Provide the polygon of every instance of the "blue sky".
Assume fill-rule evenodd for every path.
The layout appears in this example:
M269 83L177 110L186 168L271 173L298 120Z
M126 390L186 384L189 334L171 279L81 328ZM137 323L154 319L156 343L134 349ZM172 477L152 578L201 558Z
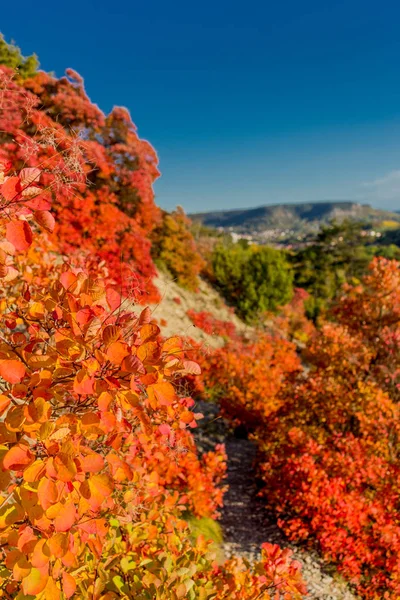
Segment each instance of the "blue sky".
M14 39L25 54L38 53L43 68L61 75L68 66L82 73L89 96L106 112L114 105L127 105L142 137L148 139L158 151L162 176L155 186L158 203L169 210L180 203L188 212L275 203L344 199L369 202L378 207L400 209L400 37L398 33L400 5L397 1L341 0L246 0L163 1L159 0L71 0L67 2L19 0L2 10L1 29L7 40Z

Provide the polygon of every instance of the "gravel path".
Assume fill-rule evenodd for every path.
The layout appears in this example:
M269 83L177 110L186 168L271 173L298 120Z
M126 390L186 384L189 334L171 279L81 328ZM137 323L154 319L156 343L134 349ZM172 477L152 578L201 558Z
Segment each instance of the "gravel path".
M307 600L357 600L349 587L332 568L327 565L314 553L295 546L286 540L271 514L266 511L258 495L254 465L256 450L254 443L246 439L239 439L229 432L227 425L218 415L218 408L207 403L199 403L197 408L206 416L196 436L198 444L202 450L209 450L217 443L224 442L228 456L228 481L229 489L224 498L224 506L220 520L224 536L223 550L227 558L235 554L254 560L260 555L260 545L265 542L275 543L282 547L290 547L294 553L294 558L302 564L302 573L308 589Z

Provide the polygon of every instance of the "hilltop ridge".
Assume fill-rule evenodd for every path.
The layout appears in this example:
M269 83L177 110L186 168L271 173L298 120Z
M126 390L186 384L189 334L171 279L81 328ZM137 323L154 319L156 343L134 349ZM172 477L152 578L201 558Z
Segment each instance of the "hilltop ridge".
M367 204L358 203L351 201L324 201L294 204L279 204L265 205L253 208L215 211L200 213L194 213L189 215L193 221L200 222L207 226L233 231L239 234L262 234L267 240L275 235L279 237L295 233L305 234L314 232L322 226L334 220L342 221L347 219L366 222L372 225L376 225L385 220L400 222L400 215L394 212L374 208Z

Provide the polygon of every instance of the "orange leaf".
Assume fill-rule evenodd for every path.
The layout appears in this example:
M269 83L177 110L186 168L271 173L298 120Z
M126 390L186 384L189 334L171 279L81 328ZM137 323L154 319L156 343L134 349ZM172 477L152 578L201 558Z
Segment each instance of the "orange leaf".
M52 577L49 577L46 586L44 590L44 599L47 600L61 600L61 591Z
M166 382L162 382L151 385L149 385L147 390L149 399L151 404L153 408L156 408L157 403L162 406L167 406L172 404L176 399L175 389L170 383Z
M73 387L75 393L82 395L89 395L93 393L95 380L93 377L88 377L86 370L81 369L75 377Z
M108 345L112 343L113 342L117 341L120 336L121 330L120 332L120 328L114 325L108 325L104 328L103 332L102 337L105 344Z
M22 590L25 595L29 595L36 596L42 592L46 586L48 578L48 575L44 576L42 572L37 568L33 567L30 572L29 575L22 580Z
M66 453L60 452L54 459L53 464L54 470L58 479L61 481L66 482L72 481L77 473L77 469L75 463Z
M0 376L8 382L13 384L20 383L25 375L26 369L24 365L21 361L13 359L8 359L6 360L0 360Z
M102 470L104 466L104 460L102 456L94 452L90 452L87 456L82 456L80 460L81 466L83 472L98 472Z
M134 373L145 374L146 371L143 364L141 360L136 356L129 355L122 361L121 369L130 373Z
M152 315L151 311L149 307L146 307L141 313L139 319L139 323L140 325L149 323L151 319L151 315Z
M51 505L56 503L58 499L58 492L57 487L54 481L43 476L39 483L38 490L38 496L39 502L43 509L47 510Z
M188 424L192 422L194 418L194 414L190 411L185 410L180 416L180 421L182 421L184 423Z
M0 397L0 415L4 413L8 407L11 401L11 399L10 398L6 396L1 394Z
M3 468L7 470L11 470L18 471L22 470L34 462L34 457L28 446L21 444L16 444L10 448L3 458Z
M48 547L46 539L40 539L36 544L32 554L31 561L32 566L39 568L43 567L49 563L50 557L50 551Z
M104 474L92 476L81 484L80 491L82 495L88 502L92 510L98 510L101 506L106 498L113 492L113 484L110 478Z
M183 367L185 372L189 374L197 375L201 375L201 370L200 366L197 362L189 360L183 360Z
M55 532L64 532L69 530L75 522L77 515L75 506L72 502L68 502L64 505L63 505L54 521Z
M62 574L62 577L63 591L66 598L69 598L74 595L74 594L76 590L76 583L74 577L68 573L64 571Z
M29 225L26 221L12 221L6 224L6 239L19 251L24 251L28 249L32 243L32 231Z
M158 360L160 354L159 349L157 342L147 342L140 346L137 350L137 357L143 362L154 362Z
M183 343L181 338L177 336L166 339L162 346L162 351L176 356L177 355L181 352L183 347Z
M108 348L106 353L107 357L112 363L116 365L120 365L124 358L129 355L127 344L122 342L117 341L112 343Z
M37 460L24 471L24 480L27 482L33 482L39 480L43 475L45 468L45 463L41 460Z
M140 338L143 343L152 339L153 338L157 337L157 336L160 332L160 330L158 326L153 323L149 323L142 326L140 330Z
M34 533L32 528L28 526L24 529L19 531L19 535L18 539L17 546L20 551L26 555L30 553L34 548L38 539Z
M108 411L109 408L111 403L112 403L113 399L112 395L107 392L102 392L98 398L98 406L100 411Z
M61 532L54 535L46 541L50 552L52 556L54 556L58 558L62 558L68 551L69 545L69 538L68 534L62 533Z
M74 286L74 285L77 281L77 277L74 273L70 271L65 271L67 272L62 273L60 277L60 282L66 290L73 290Z

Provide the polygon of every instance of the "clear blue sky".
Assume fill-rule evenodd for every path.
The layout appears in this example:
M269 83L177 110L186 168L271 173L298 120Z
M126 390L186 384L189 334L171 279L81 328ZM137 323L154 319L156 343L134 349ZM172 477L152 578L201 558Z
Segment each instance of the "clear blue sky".
M141 135L158 149L163 176L155 186L158 204L168 209L180 204L188 211L254 206L271 203L345 199L372 202L375 206L400 209L400 3L396 0L274 0L203 0L199 2L188 0L88 0L48 1L19 0L7 3L2 12L1 29L7 40L14 38L25 54L38 53L43 68L62 75L66 67L72 67L84 76L88 95L106 112L115 104L128 106Z

